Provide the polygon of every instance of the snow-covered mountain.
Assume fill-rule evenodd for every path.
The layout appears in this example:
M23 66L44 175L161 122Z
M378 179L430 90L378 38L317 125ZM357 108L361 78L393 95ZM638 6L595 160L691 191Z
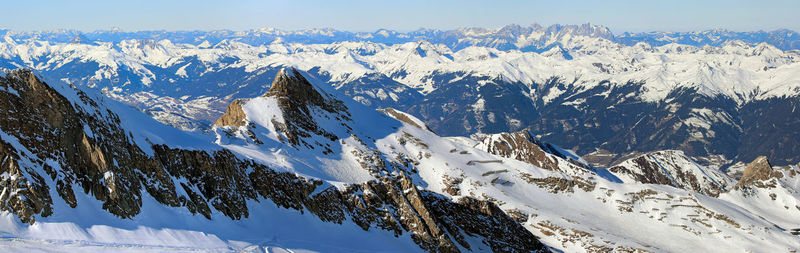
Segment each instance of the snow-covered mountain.
M553 25L546 27L535 24L530 26L510 25L498 29L475 28L463 28L444 31L440 30L424 29L405 33L383 29L372 32L352 32L329 29L310 29L291 31L269 28L265 28L242 31L219 30L215 31L153 31L125 32L118 29L85 33L76 30L30 31L16 31L0 30L0 36L8 36L15 40L23 41L44 40L53 42L64 43L79 41L83 43L96 42L106 42L117 43L127 40L162 40L167 39L177 43L200 44L204 43L215 44L228 40L233 40L253 46L267 45L274 43L327 44L339 42L369 42L390 45L422 41L427 41L437 44L444 44L456 50L472 46L493 47L501 50L516 49L524 51L541 51L560 44L569 45L575 37L597 37L611 40L615 38L608 28L591 24L577 25Z
M2 219L0 230L3 248L23 251L27 249L62 250L123 250L134 248L151 250L208 251L274 250L278 248L320 251L428 251L432 252L485 251L547 251L537 238L491 202L479 197L453 198L428 189L419 176L421 168L401 158L405 154L382 154L376 151L379 135L394 141L401 137L409 138L404 130L410 127L352 101L344 102L326 93L320 93L296 73L280 72L269 93L244 105L247 120L270 116L284 138L272 139L255 129L259 141L239 146L219 139L236 137L222 133L190 134L165 126L126 106L55 80L44 81L29 71L19 70L6 73L0 79L2 102L0 179ZM378 124L365 128L352 124L352 120L370 119ZM328 119L318 118L321 108L342 117ZM320 129L325 122L341 127ZM323 136L308 134L310 128L321 132ZM301 101L283 99L287 97L309 99ZM352 131L351 137L341 131Z
M657 32L635 33L624 33L614 38L617 42L628 45L635 45L636 43L643 42L655 46L659 46L674 43L697 46L703 46L707 45L714 46L720 46L731 41L743 41L747 43L757 44L764 43L771 44L782 50L795 50L800 49L800 34L794 31L786 29L780 29L772 31L742 32L737 32L721 29L716 29L712 30L687 32Z
M334 87L340 92L372 108L396 108L421 118L434 131L445 136L468 136L475 133L500 133L530 129L543 140L569 147L596 166L607 167L636 154L668 149L681 150L704 165L722 169L737 162L746 163L763 154L779 166L800 162L800 138L797 106L800 90L798 54L775 40L795 38L790 32L771 32L769 36L725 31L696 32L691 39L650 41L629 35L615 36L606 28L589 24L576 26L508 26L497 29L466 28L449 31L426 30L404 33L382 30L371 33L352 33L327 29L288 31L265 29L246 31L139 32L103 31L82 34L74 31L28 32L6 31L0 46L0 68L31 68L85 87L101 90L108 96L134 106L162 122L188 130L208 130L233 99L260 96L263 86L283 67L295 67L308 73L308 78ZM704 41L696 36L714 38Z
M271 85L262 84L263 95L232 101L209 132L186 133L160 124L138 112L96 93L23 71L9 72L0 78L2 151L2 216L0 245L11 249L118 250L136 249L225 251L295 249L319 251L544 251L543 245L565 251L637 251L669 252L688 250L713 251L790 251L800 248L794 229L800 225L793 217L800 214L797 166L775 168L763 157L746 167L740 182L709 197L704 188L644 181L629 175L642 169L635 164L619 163L626 170L597 170L573 152L540 140L527 132L476 135L472 137L440 137L414 116L391 108L379 112L347 97L325 82L319 82L294 69L278 69ZM692 174L702 186L725 175L717 170L698 165L677 151L651 154L679 182L691 182Z
M600 38L631 46L641 42L656 46L660 46L672 43L696 46L720 46L728 42L738 40L754 44L769 43L783 50L791 50L800 49L800 36L797 32L786 29L780 29L772 31L738 32L720 29L686 32L661 32L623 33L615 36L607 27L592 24L543 26L536 24L525 26L512 24L503 27L491 29L474 27L449 30L423 29L409 32L404 32L382 29L372 32L347 32L328 28L320 29L309 29L290 31L272 28L264 28L241 31L222 30L210 31L148 31L128 32L117 29L83 32L75 30L19 31L0 29L0 36L8 35L16 40L43 40L62 43L79 41L83 43L92 42L109 42L116 43L126 40L159 40L168 39L176 43L200 44L206 42L216 44L225 40L234 40L254 46L271 44L275 42L309 44L328 44L338 42L370 42L391 45L425 40L435 44L444 44L456 51L470 46L489 47L501 50L517 49L523 51L545 51L555 46L570 48L580 45L570 43L574 38L587 37Z

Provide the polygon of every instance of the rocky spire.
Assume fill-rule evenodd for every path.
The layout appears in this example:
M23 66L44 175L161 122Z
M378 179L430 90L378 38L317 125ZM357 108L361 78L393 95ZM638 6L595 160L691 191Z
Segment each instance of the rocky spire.
M324 104L325 100L319 92L294 68L289 69L283 68L276 75L271 87L263 96L269 97L273 96L278 97L285 97L296 103L321 106Z
M293 145L301 144L312 149L312 145L303 140L302 137L308 137L312 134L322 136L332 141L339 139L335 134L319 126L314 118L314 114L327 113L325 117L338 120L343 125L350 121L350 115L343 102L317 90L313 85L294 68L288 69L284 68L277 73L271 87L262 97L275 99L281 111L282 120L272 120L276 130L282 133L289 143ZM242 108L246 101L236 99L228 108L225 114L213 124L217 127L239 127L247 125L247 117ZM314 109L321 109L320 112Z
M323 96L294 68L289 69L283 68L276 75L269 90L261 96L266 97L275 97L278 99L282 109L290 109L295 110L301 108L305 108L299 110L307 111L306 106L313 105L322 107L325 103ZM246 116L242 108L245 101L237 99L231 103L227 109L225 114L214 123L214 126L227 126L238 127L246 125Z

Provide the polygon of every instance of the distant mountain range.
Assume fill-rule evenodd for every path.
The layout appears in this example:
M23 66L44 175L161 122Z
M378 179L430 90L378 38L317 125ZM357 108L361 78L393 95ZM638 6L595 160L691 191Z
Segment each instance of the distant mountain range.
M615 36L607 27L589 24L577 25L557 25L543 26L535 24L529 26L509 25L497 29L477 28L460 28L452 30L421 29L409 32L399 32L391 30L381 29L374 32L351 32L327 28L289 31L272 28L265 28L242 31L223 30L205 31L144 31L128 32L117 29L88 32L73 30L29 31L16 31L0 29L0 37L7 36L17 41L36 40L64 43L75 42L85 43L98 42L118 42L134 39L162 40L167 38L174 43L187 43L196 45L206 42L216 44L226 40L233 40L254 46L276 43L327 44L346 41L353 42L358 41L379 43L389 45L400 44L425 40L434 44L443 44L455 51L472 46L489 47L501 50L519 50L525 52L540 52L556 46L572 50L581 45L564 45L558 43L569 37L580 36L600 38L630 46L640 42L655 46L660 46L673 43L696 46L719 46L731 41L737 40L753 44L768 43L782 50L791 50L800 49L800 34L792 30L782 29L771 31L737 32L721 29L687 32L662 32L624 33Z
M794 50L797 35L790 31L740 33L721 31L613 35L607 28L593 25L511 26L495 29L422 30L406 33L381 30L369 34L320 29L289 31L266 29L246 31L44 32L0 31L0 248L10 252L49 251L270 252L792 252L800 250L800 65L800 51Z
M678 148L708 167L723 168L764 155L777 165L800 163L800 121L794 120L800 117L800 78L800 53L784 49L798 36L789 31L738 33L719 30L690 33L658 33L613 35L606 27L587 25L522 26L512 25L497 29L468 28L448 31L422 30L406 33L381 30L369 34L322 29L291 31L268 29L245 31L154 31L136 32L104 31L81 33L74 31L31 32L5 31L0 42L0 68L30 68L81 86L100 90L110 97L138 108L160 121L188 130L207 130L233 100L263 94L266 84L282 67L296 67L313 81L333 86L338 91L371 108L393 107L421 118L433 131L445 136L467 136L478 133L516 132L527 128L544 140L571 148L597 166L608 167L630 157L653 151Z

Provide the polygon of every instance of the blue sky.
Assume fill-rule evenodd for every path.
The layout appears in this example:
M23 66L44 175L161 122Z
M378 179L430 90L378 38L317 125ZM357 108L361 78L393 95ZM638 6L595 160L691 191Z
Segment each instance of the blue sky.
M771 30L781 28L800 30L800 1L796 0L670 0L608 0L604 1L580 0L573 1L473 0L411 0L397 1L341 0L303 0L283 1L261 0L131 0L124 1L76 0L27 0L23 1L0 1L3 11L0 17L0 28L19 30L77 29L87 31L117 27L130 31L141 30L204 30L223 29L242 30L264 27L272 27L289 30L326 27L354 31L373 31L380 28L408 31L422 28L449 29L459 27L498 27L513 23L524 25L538 23L544 25L593 23L607 26L616 33L650 31L685 31L724 28L736 31Z

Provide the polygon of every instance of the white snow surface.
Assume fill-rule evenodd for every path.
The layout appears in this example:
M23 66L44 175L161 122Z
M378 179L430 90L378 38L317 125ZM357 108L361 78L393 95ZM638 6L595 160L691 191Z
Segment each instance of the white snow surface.
M407 233L398 238L391 232L378 229L364 230L353 223L336 224L323 222L311 213L279 208L269 200L247 201L250 217L242 220L233 220L212 208L212 219L190 213L185 207L176 208L164 206L145 193L141 213L130 219L121 219L105 211L100 201L82 192L76 192L77 208L71 208L58 196L53 179L45 176L53 201L53 215L46 217L36 217L35 225L21 224L16 216L6 211L0 212L0 247L6 252L71 252L78 251L111 252L266 252L280 251L293 252L412 252L421 251ZM119 115L123 126L134 137L134 141L144 150L152 154L151 144L168 144L172 147L212 151L224 148L213 143L213 134L189 133L166 126L123 104L103 97L99 93L88 91L89 95L104 107ZM71 101L75 106L104 115L109 112L83 103L78 97L77 90L65 83L39 76L48 84ZM26 157L36 157L14 137L0 130L0 137L26 156L22 156L18 165L35 169L41 175L48 175ZM61 170L60 165L54 161L47 161L56 170ZM106 178L114 177L113 173L105 173Z
M800 239L781 228L800 228L800 222L777 215L800 215L800 208L786 208L774 203L767 206L776 215L762 218L758 215L763 211L745 203L747 199L725 200L729 197L716 198L666 185L653 185L627 181L621 182L608 180L591 171L570 165L568 161L555 157L560 167L559 171L550 171L519 161L490 154L480 149L475 141L465 138L445 138L409 124L398 122L350 100L345 101L352 114L353 122L345 122L355 129L353 135L332 143L334 155L324 155L318 150L288 147L278 152L273 151L280 146L273 127L266 121L279 116L275 106L268 98L257 98L249 101L244 107L249 120L257 125L255 133L266 144L260 145L249 143L244 135L224 141L224 146L245 156L259 157L264 156L285 156L287 169L302 175L316 177L332 184L358 183L368 179L367 175L362 179L334 170L327 172L317 171L326 161L356 171L365 171L358 165L359 153L380 152L388 161L399 162L404 157L418 162L418 173L412 176L419 187L456 199L466 196L493 200L504 210L517 210L529 219L522 224L549 246L569 252L582 252L593 247L629 247L658 252L697 251L709 252L748 251L760 252L783 251L800 248ZM549 187L527 180L530 178L557 178L590 182L595 186L588 192L573 186L574 191L553 193ZM693 172L706 184L732 184L726 175L714 169L705 168L690 160L680 160L680 165ZM446 178L460 178L460 195L453 196L444 191ZM798 203L796 193L786 190L783 194L789 207ZM317 122L335 133L340 126L322 120ZM262 160L275 166L281 163L280 159L267 158ZM335 94L331 87L316 87L321 90ZM312 141L327 142L317 136L311 136ZM314 115L315 119L324 119L324 113ZM797 189L796 183L788 189Z
M489 78L521 83L542 94L542 102L548 103L567 91L557 87L541 91L538 86L554 78L567 85L574 85L576 93L601 85L624 85L631 82L644 84L637 96L644 101L659 101L678 88L694 88L704 95L729 97L738 103L775 97L790 97L800 95L800 53L796 51L783 51L765 43L751 44L735 41L716 47L699 47L675 44L654 47L644 43L627 46L600 37L576 35L566 30L558 34L533 33L512 43L520 47L540 43L557 45L541 53L473 46L457 50L423 41L391 45L369 42L338 42L327 44L305 44L284 42L279 39L270 44L255 46L233 40L225 40L213 45L209 43L190 44L174 43L169 40L127 40L116 43L104 42L89 44L59 43L35 39L15 40L6 35L0 42L0 61L10 66L62 73L74 63L84 63L80 72L70 71L71 76L90 88L105 84L105 93L114 99L145 109L157 120L186 130L207 130L206 126L199 126L198 122L213 121L236 94L235 88L228 94L207 93L201 98L186 101L172 97L164 91L194 85L196 76L231 71L254 76L277 67L294 67L303 71L319 71L331 85L339 85L368 76L384 76L425 94L468 77ZM463 40L480 41L482 35L502 32L495 29L466 29L459 32L470 35ZM385 100L398 95L387 91L375 90L353 96L367 103L364 95ZM267 34L284 35L291 32L271 30ZM502 44L508 41L495 41L489 44ZM159 94L151 89L161 89L164 94ZM704 131L697 131L692 135L703 135ZM698 123L699 117L691 123Z
M108 99L98 99L122 117L124 127L133 133L137 144L149 151L149 143L164 143L174 147L212 150L228 148L243 158L249 158L278 170L290 171L338 186L370 180L372 176L361 166L359 153L377 153L393 163L405 158L419 163L413 179L419 187L456 199L466 196L492 200L505 211L516 210L528 219L522 224L549 246L568 252L582 252L591 247L628 247L657 252L695 251L704 252L783 252L800 249L800 239L786 230L800 227L798 198L798 176L786 176L776 189L756 190L755 194L732 191L715 198L669 186L609 181L589 171L566 167L561 171L550 171L516 160L499 157L473 147L475 142L461 138L443 138L429 131L400 122L338 94L332 87L316 87L344 101L352 116L352 121L343 122L354 129L349 136L345 127L322 112L314 111L314 118L321 127L339 136L340 140L332 141L314 135L307 140L331 145L333 154L323 154L322 150L290 146L280 141L272 121L284 120L274 101L263 97L251 99L243 107L249 121L256 125L252 133L265 144L257 144L242 133L249 128L232 129L239 135L229 138L216 129L210 133L186 133L160 124L134 109ZM700 85L705 92L730 95L747 94L743 99L785 94L799 83L792 77L800 68L792 53L776 51L770 46L729 45L721 48L700 48L672 45L656 48L624 47L599 39L573 53L574 60L553 59L534 53L492 51L497 57L468 61L469 51L449 52L447 48L420 42L388 47L371 56L323 53L321 49L331 45L270 45L308 49L294 54L276 53L259 58L254 47L234 42L221 43L208 49L162 42L146 46L140 53L120 53L110 45L65 45L0 43L0 56L14 55L30 61L43 53L33 49L52 50L76 57L70 50L94 57L109 66L119 64L175 64L174 55L196 55L205 60L213 60L221 55L236 54L246 59L236 63L254 67L284 64L305 69L322 62L329 71L343 80L361 72L378 71L384 74L404 68L410 74L398 79L411 86L427 89L422 79L432 69L455 71L470 69L480 73L533 83L558 73L568 79L589 80L601 79L626 80L648 77L651 98L656 99L675 86L674 80L699 80L679 85ZM104 211L93 197L78 193L78 208L70 208L59 198L52 181L48 181L54 201L54 215L37 219L36 225L23 225L6 212L0 218L0 245L13 250L76 251L126 251L132 248L156 251L237 251L255 247L261 250L265 247L319 251L420 251L407 234L397 239L389 232L376 229L365 231L351 223L338 224L324 223L308 213L278 208L271 201L249 202L251 217L236 222L215 211L211 220L192 215L186 209L164 207L146 195L142 212L132 219L120 219ZM587 191L572 186L573 191L553 192L552 187L535 183L534 178L556 178L589 182L595 186ZM80 103L74 89L58 81L47 81L74 103ZM460 195L453 196L446 192L444 178L460 178ZM624 63L634 61L628 65L612 64L611 75L600 71L590 63L613 61ZM30 153L10 136L0 131L0 137L22 152ZM777 58L751 54L758 48L782 56ZM748 90L755 87L764 92L751 95ZM758 71L768 65L775 68ZM558 160L565 167L570 162Z
M629 82L645 82L645 89L642 98L648 101L663 99L672 90L682 87L693 87L708 95L726 95L740 102L773 97L800 95L800 81L795 78L800 72L800 58L797 51L783 51L765 43L754 45L735 40L718 47L698 47L676 44L655 47L642 43L626 46L601 38L581 36L561 37L564 48L556 47L542 53L498 50L490 47L470 47L455 51L443 45L422 41L388 46L371 42L337 42L329 44L305 44L276 42L268 45L254 46L235 41L225 40L212 47L188 44L175 44L168 40L129 40L118 43L73 44L42 41L16 41L7 37L5 41L0 41L0 58L23 67L45 70L55 69L73 61L95 62L99 65L94 80L118 78L118 69L124 67L139 75L146 86L154 79L158 69L175 66L179 69L169 77L178 80L186 78L187 59L195 57L213 72L213 65L223 68L243 68L249 72L276 66L291 66L305 71L317 67L330 75L332 82L351 81L371 73L380 73L408 86L428 93L435 89L430 78L433 74L453 73L459 76L468 75L485 76L520 82L533 86L555 77L588 89L606 80L619 85ZM571 59L564 58L562 51L570 55ZM237 60L223 63L227 57Z

